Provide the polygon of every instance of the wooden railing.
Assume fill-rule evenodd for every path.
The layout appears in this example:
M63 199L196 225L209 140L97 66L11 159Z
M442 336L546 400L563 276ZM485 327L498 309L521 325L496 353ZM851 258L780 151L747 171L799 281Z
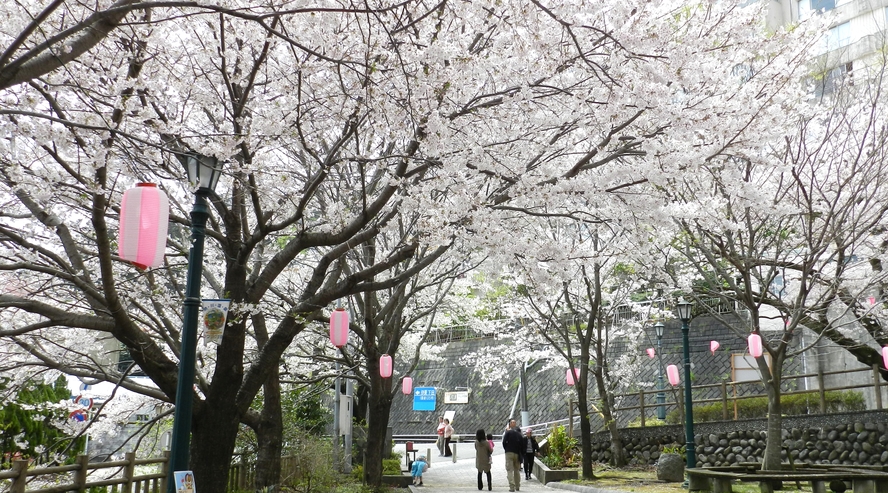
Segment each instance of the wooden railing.
M125 454L124 460L95 463L89 463L87 455L80 455L74 464L62 466L30 468L27 460L14 460L12 470L0 470L0 492L19 493L60 493L72 491L83 492L96 488L100 488L109 493L165 493L167 489L168 475L167 468L169 452L164 452L164 457L143 459L136 458L133 452ZM247 491L251 489L255 476L255 464L242 455L233 461L229 469L228 491ZM282 460L282 479L296 473L298 465L296 457L284 456ZM155 473L138 475L135 467L154 465ZM101 470L119 468L110 477L94 478L98 474L90 474Z
M792 387L792 382L807 378L816 378L815 389L801 390L783 389L782 396L818 393L818 408L820 413L825 413L827 405L825 395L826 391L835 391L873 388L875 398L875 409L883 410L881 387L886 385L881 379L879 367L875 365L871 368L866 368L784 376L784 384ZM716 403L721 403L723 420L738 419L738 402L747 399L768 397L760 381L744 381L692 386L693 401L695 406ZM616 411L625 417L619 421L632 421L640 417L640 425L644 428L646 420L662 405L669 411L678 408L680 417L684 415L683 404L683 389L680 387L661 390L644 390L631 394L619 394L615 396L618 401L633 400L637 405L616 406ZM846 375L861 372L872 372L872 383L830 387L825 386L825 377L833 375ZM656 402L657 395L661 392L665 394L666 402L662 404Z
M138 459L133 452L125 453L125 460L96 463L89 463L87 455L80 455L74 464L60 466L29 468L27 460L14 460L11 470L0 471L0 485L11 480L9 487L0 487L0 491L7 491L11 493L62 493L70 491L83 492L95 487L104 487L118 493L165 493L167 488L167 472L168 452L164 457L158 458ZM90 473L109 468L118 468L110 478L92 479ZM135 467L156 465L154 473L137 475ZM38 487L28 489L29 483Z

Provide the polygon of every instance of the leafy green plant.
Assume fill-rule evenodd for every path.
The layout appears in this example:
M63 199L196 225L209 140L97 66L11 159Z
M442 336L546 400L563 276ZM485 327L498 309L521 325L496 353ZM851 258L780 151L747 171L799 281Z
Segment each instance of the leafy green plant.
M308 434L300 437L287 448L288 455L287 462L286 476L282 477L282 484L287 488L305 493L330 491L340 478L334 468L330 467L330 462L332 455L332 443L327 439Z
M782 414L787 415L819 414L820 398L818 392L806 392L781 396ZM857 391L825 391L826 413L832 413L865 410L865 403L862 393ZM737 400L737 411L739 419L758 418L767 414L768 401L766 397L757 397ZM693 407L694 422L723 421L723 403L713 403ZM673 410L667 416L666 423L677 424L681 422L681 416L678 410ZM729 407L729 414L733 415L733 407Z
M663 447L662 454L675 454L684 455L685 451L685 445L674 444L668 445Z
M661 426L668 425L667 421L663 420L653 417L646 417L645 422L645 427ZM627 426L629 428L637 428L641 427L641 418L639 417L630 422Z
M10 459L20 457L38 463L43 463L52 460L58 460L64 464L72 464L85 446L86 437L75 438L61 429L59 423L68 420L68 411L62 406L56 405L61 401L67 401L70 396L65 377L61 376L51 384L29 382L20 387L15 398L0 405L0 468L10 468ZM1 381L0 390L10 394L7 381Z
M577 462L576 448L578 444L576 439L568 436L563 425L554 427L547 437L548 453L541 459L544 464L551 469L558 469L575 466Z
M401 461L397 458L390 458L388 459L383 459L383 475L401 475Z

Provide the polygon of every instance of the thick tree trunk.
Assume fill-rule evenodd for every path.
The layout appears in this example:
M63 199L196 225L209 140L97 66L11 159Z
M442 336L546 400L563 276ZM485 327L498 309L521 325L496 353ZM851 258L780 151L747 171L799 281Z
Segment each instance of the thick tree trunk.
M580 417L581 448L582 452L581 462L582 470L582 478L589 480L596 478L593 471L592 465L591 426L589 418L588 393L586 387L583 383L589 380L583 379L581 374L580 383L576 385L578 401L578 409Z
M283 434L283 421L282 417L279 372L277 368L271 372L264 386L264 401L259 428L257 432L258 449L256 471L254 486L256 491L264 490L269 493L277 493L281 487L281 461Z
M371 374L371 387L369 395L367 438L364 459L364 483L370 486L380 487L382 483L382 462L387 439L386 435L389 421L392 399L388 391L386 383L390 383L390 379L383 379L379 376Z
M594 373L601 402L601 410L602 416L605 422L605 426L610 434L611 452L611 457L610 464L616 467L624 467L627 463L625 449L623 446L621 435L613 414L613 406L612 397L608 390L603 372L600 369Z
M775 378L767 385L768 405L767 440L762 465L762 470L778 470L782 468L781 452L782 446L782 408L780 399L779 380Z
M222 493L228 490L227 485L230 465L234 449L240 421L239 414L233 399L226 405L204 405L203 412L196 415L192 425L191 465L197 487L200 491L208 493Z

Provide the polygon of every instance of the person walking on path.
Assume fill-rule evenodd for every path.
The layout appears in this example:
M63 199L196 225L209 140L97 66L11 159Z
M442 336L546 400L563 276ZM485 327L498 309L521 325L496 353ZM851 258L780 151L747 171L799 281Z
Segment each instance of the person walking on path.
M439 451L439 457L444 457L444 433L445 425L443 416L439 416L438 420L438 424L436 432L438 436L437 439L436 445Z
M510 492L520 491L520 482L521 456L523 452L523 439L518 428L515 419L509 421L509 428L503 435L503 448L505 455L507 476Z
M534 459L538 454L539 446L535 438L532 434L532 429L528 428L526 431L526 435L523 439L523 445L524 459L523 464L525 476L527 480L531 479L531 475L533 470Z
M483 429L479 429L476 433L475 450L475 466L478 472L477 477L478 490L483 490L483 473L486 473L488 487L488 491L492 490L491 475L491 471L492 455L493 449L490 443L487 439Z
M443 435L444 437L444 457L452 457L452 452L450 446L451 440L454 430L450 423L449 419L444 419L445 426Z

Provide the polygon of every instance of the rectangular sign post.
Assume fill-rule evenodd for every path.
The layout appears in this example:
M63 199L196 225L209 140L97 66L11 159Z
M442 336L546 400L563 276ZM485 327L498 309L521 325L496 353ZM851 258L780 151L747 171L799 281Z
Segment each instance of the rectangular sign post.
M436 393L436 388L432 387L416 387L413 393L414 397L413 406L413 411L435 411L436 401L437 396Z

